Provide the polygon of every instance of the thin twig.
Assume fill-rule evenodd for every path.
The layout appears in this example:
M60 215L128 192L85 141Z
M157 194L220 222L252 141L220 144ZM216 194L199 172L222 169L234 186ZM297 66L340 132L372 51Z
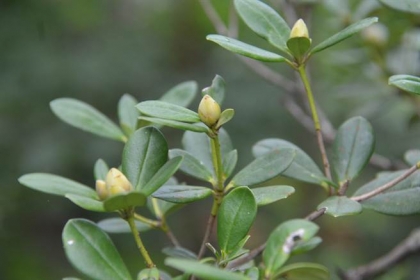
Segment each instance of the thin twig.
M206 249L206 245L204 245L208 242L216 217L215 215L211 214L209 217L206 228L205 233L198 255L198 259L200 259L202 258L204 254Z
M349 180L345 180L343 184L340 187L337 193L339 194L337 195L343 196L346 192L350 184L350 181Z
M307 219L305 220L312 221L320 217L325 214L326 210L326 208L321 208L311 213L307 216L304 218Z
M228 30L226 26L215 9L210 0L200 0L200 3L204 11L214 27L216 29L217 33L224 35L228 35Z
M235 10L235 7L232 0L232 2L229 11L229 17L228 36L234 38L235 38L238 36L239 30L239 21L238 16Z

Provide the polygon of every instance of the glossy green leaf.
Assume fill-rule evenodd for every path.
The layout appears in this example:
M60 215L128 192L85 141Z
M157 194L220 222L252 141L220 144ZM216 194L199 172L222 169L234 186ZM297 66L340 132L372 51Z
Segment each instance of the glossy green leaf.
M297 146L287 141L280 139L272 138L268 138L258 142L254 145L252 150L255 157L259 157L266 154L270 153L274 150L288 149L293 149L297 152L291 164L282 174L284 176L296 179L302 181L321 185L328 184L329 180L325 177L313 160L301 149Z
M93 222L83 219L72 219L67 222L64 228L62 236L64 248L68 259L73 265L76 268L84 274L93 279L100 280L127 280L132 279L128 270L108 235L99 228Z
M201 162L189 153L183 150L179 149L173 149L169 151L169 158L173 158L177 156L181 156L184 158L180 167L180 170L189 175L198 179L208 182L212 182L213 180L213 176L211 171L205 166L203 162Z
M120 218L108 218L100 221L96 223L98 227L105 231L105 232L112 233L131 233L131 229L126 221ZM135 224L137 229L139 232L143 232L151 229L151 226L147 224L137 220L135 220Z
M288 168L292 162L295 156L295 150L291 149L284 149L280 150L273 150L272 152L259 157L252 162L235 175L233 179L232 178L232 183L237 186L249 186L264 182L280 174Z
M222 104L225 97L225 83L224 79L220 76L216 75L212 82L211 86L203 89L202 92L202 96L207 95L211 96L220 106Z
M160 99L160 101L161 101L173 104L184 107L187 107L191 103L195 96L197 92L198 86L196 82L194 81L188 81L181 83L172 88L163 95Z
M106 162L102 159L98 159L95 163L94 168L94 176L96 180L104 180L105 182L106 176L110 168L108 166Z
M317 232L319 228L317 225L309 221L302 219L293 219L295 220L290 220L279 225L270 235L265 249L263 253L263 260L266 267L265 272L265 276L267 277L275 275L287 260L292 252L294 246L298 242L310 240Z
M140 189L142 193L143 193L147 196L148 196L153 193L160 187L177 171L180 166L183 159L183 157L179 156L173 158L166 162L150 180L149 182Z
M197 113L184 107L166 102L160 101L145 101L136 105L136 108L144 115L157 118L170 120L182 122L193 123L200 122L200 119Z
M86 210L97 212L104 212L106 211L104 207L103 202L98 200L83 196L72 194L67 194L64 196L73 202L73 203Z
M420 150L409 150L404 154L404 158L406 162L410 165L416 165L419 161L420 163Z
M141 190L167 161L167 154L168 148L167 143L162 133L157 129L153 127L145 127L134 132L124 147L122 161L122 171L137 191Z
M209 128L198 124L193 124L176 121L164 119L147 117L140 117L140 120L143 120L151 123L170 127L183 130L197 132L203 133L207 133L210 132Z
M211 265L201 263L197 261L184 259L167 258L165 261L166 265L177 269L196 276L202 279L211 280L249 280L247 277L241 274L232 272L227 270L223 270Z
M391 0L380 0L380 2L389 7L400 11L416 14L420 14L420 4L418 0L397 0L399 1Z
M119 122L122 129L127 136L130 136L137 128L139 113L135 106L138 102L134 97L128 94L124 94L120 99L118 105L118 110Z
M146 268L140 271L138 275L137 276L137 280L160 280L160 274L158 269L154 267L155 268Z
M273 186L261 187L252 189L252 191L256 200L258 206L261 206L269 204L277 201L286 198L295 192L294 188L290 186L280 185L275 185L277 186Z
M228 122L233 118L234 114L235 113L233 109L227 109L222 112L218 121L216 125L216 128L220 128L220 127Z
M82 130L104 137L124 142L127 139L118 126L107 117L89 104L83 102L72 98L58 98L49 103L54 114L63 121Z
M248 187L237 187L225 196L220 206L217 222L217 236L220 249L228 254L232 251L235 247L248 233L255 219L257 211L257 204L254 195Z
M181 247L167 247L162 250L162 251L164 254L170 257L178 258L182 258L196 260L198 259L198 256L193 252L185 248Z
M277 278L278 277L290 280L330 280L330 274L328 270L325 266L319 264L311 263L295 263L283 267L277 274Z
M370 18L367 18L357 22L351 25L330 37L319 44L313 48L310 52L310 54L313 54L319 52L332 46L344 40L365 28L378 21L378 17L374 17Z
M291 38L287 41L287 45L290 51L293 55L295 57L300 59L301 58L306 54L309 49L311 45L311 41L309 38L303 37L294 37L296 38Z
M290 35L290 28L283 18L272 8L261 1L255 0L235 0L234 2L237 12L250 29L265 39L274 46L285 52L289 52L287 50L286 43Z
M96 191L89 187L69 179L60 176L44 173L32 173L21 176L18 180L21 184L32 189L54 195L64 196L67 194L72 194L81 196L89 198L98 199Z
M420 213L420 175L418 171L390 189L374 197L368 199L362 202L362 206L365 208L374 210L381 213L392 215L407 215ZM358 189L354 196L358 196L374 190L391 181L407 171L388 172L379 176L374 180Z
M132 207L143 206L146 204L147 200L146 196L142 193L138 192L128 192L130 193L125 193L113 196L107 199L103 202L104 204L104 208L109 212L118 210L127 209Z
M333 145L332 165L340 184L344 183L347 180L351 180L355 178L367 164L374 150L375 141L372 127L368 121L361 117L355 117L348 120L343 124L340 127L337 132Z
M420 95L420 77L413 76L409 75L394 75L389 78L389 84L408 92Z
M233 38L228 37L221 35L209 35L205 38L208 40L218 44L222 47L232 52L251 58L261 61L270 62L285 62L285 58L282 56L277 54L254 46L240 41Z
M192 202L206 198L212 194L212 190L208 188L195 186L181 185L176 185L174 186L164 186L160 188L152 194L152 196L163 200L175 203L187 203Z
M362 210L362 205L359 203L348 198L344 196L333 196L328 198L324 201L318 205L317 209L326 208L326 212L325 213L330 215L334 217L338 217L357 214L361 212Z
M236 166L238 158L237 150L233 150L231 151L223 157L223 161L222 163L224 171L224 175L226 179L227 178L230 177Z
M308 252L316 247L321 243L322 243L322 239L320 237L316 236L306 241L297 241L295 244L295 245L292 250L292 255L295 255Z

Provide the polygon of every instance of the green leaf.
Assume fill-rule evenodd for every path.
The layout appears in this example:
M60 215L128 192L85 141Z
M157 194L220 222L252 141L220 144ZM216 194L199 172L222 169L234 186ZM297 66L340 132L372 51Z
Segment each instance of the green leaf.
M145 127L134 132L124 147L122 161L122 171L130 182L135 188L135 190L140 191L167 161L167 154L168 148L167 143L162 133L157 129L153 127Z
M332 46L344 40L365 28L378 21L378 17L374 17L370 18L367 18L357 22L351 25L330 37L319 44L313 48L310 52L310 54L313 54L319 52Z
M220 128L220 127L228 122L233 118L234 114L234 110L232 109L225 109L221 114L216 126L216 128Z
M66 194L65 197L72 201L75 204L84 209L89 211L100 212L106 212L102 201L98 201L98 200L83 196L72 194Z
M141 120L143 120L156 124L170 127L188 131L198 132L202 133L206 133L210 132L209 128L198 124L192 124L176 121L164 119L147 117L140 117Z
M160 188L152 194L152 196L163 200L175 203L187 203L192 202L206 198L212 194L212 190L208 188L195 186L179 185L175 185L173 186L164 186Z
M131 229L126 221L120 218L107 218L97 222L97 226L103 230L109 233L131 233ZM137 220L135 220L135 224L137 229L139 232L143 232L151 229L150 225L147 224Z
M173 104L184 107L186 107L191 103L195 96L197 92L198 86L196 82L194 81L188 81L181 83L172 88L163 95L160 99L160 101L161 101Z
M238 158L237 150L233 150L231 151L223 157L223 164L222 162L223 168L225 170L223 170L225 178L226 178L230 177L236 166Z
M148 200L148 207L151 212L158 218L166 217L170 214L183 207L185 205L181 204L173 203L169 202L159 199L153 197L149 197ZM154 207L153 209L153 204L152 200L154 200L157 202L160 212L161 213L156 213Z
M278 150L290 148L295 150L296 154L291 164L282 174L284 176L296 179L302 181L316 184L321 185L328 184L332 184L323 174L315 163L304 151L294 144L284 140L280 139L272 138L268 138L258 142L254 145L252 150L255 157L259 157L266 154L270 153L274 150Z
M393 0L380 0L380 2L389 7L400 11L416 14L420 14L420 5L418 1L419 0L401 0L397 1Z
M148 196L153 193L160 187L177 171L180 166L183 159L184 158L179 156L171 159L164 164L156 173L150 180L147 184L140 188L141 192Z
M127 280L132 279L128 270L108 235L96 226L93 222L83 219L72 219L67 222L64 228L62 236L64 248L67 257L74 267L89 277L99 280Z
M322 208L326 208L326 212L325 213L330 215L334 217L338 217L357 214L361 212L362 210L362 205L359 203L348 198L344 196L333 196L328 198L320 204L318 205L317 210L321 209Z
M258 206L261 206L269 204L288 197L289 196L295 192L294 188L290 186L281 185L277 185L275 186L261 187L252 189L252 191L256 200Z
M232 38L220 35L209 35L205 38L208 40L214 42L218 44L222 47L232 52L251 58L261 61L270 62L284 62L286 59L282 56L277 54L251 45Z
M93 189L89 187L69 179L60 176L44 173L32 173L21 176L18 180L21 184L32 189L46 193L55 195L64 196L67 194L72 194L81 196L89 198L98 199L96 192Z
M247 234L255 219L257 211L257 205L253 194L248 187L238 187L233 190L227 195L224 198L220 206L217 222L217 236L220 249L228 254L230 254L235 247Z
M231 183L237 186L248 186L253 185L264 182L280 174L289 167L293 160L295 155L295 150L291 149L283 149L281 150L274 150L270 153L257 158L238 173L234 177Z
M138 206L143 206L145 205L147 200L146 196L142 193L138 192L128 192L130 193L125 193L113 196L107 199L102 203L104 203L104 207L108 212L125 209Z
M260 278L260 272L258 268L254 266L247 270L246 271L245 275L249 277L250 280L259 280Z
M419 161L420 163L420 150L409 150L404 154L404 158L406 162L410 165L416 165Z
M201 263L197 261L192 260L168 258L164 261L166 265L196 276L202 279L211 280L250 280L246 276L236 273L225 270L220 269L214 266L209 265Z
M157 118L170 120L182 122L193 123L200 122L200 119L198 113L178 105L172 104L167 102L159 101L145 101L136 105L136 108L144 115Z
M173 149L169 151L169 158L173 158L177 156L181 156L184 158L180 167L180 170L187 174L196 178L207 182L211 182L214 180L213 177L212 172L205 166L203 162L198 161L196 158L186 151L179 149Z
M220 106L222 104L225 96L225 83L224 79L220 76L216 75L212 82L211 86L203 89L202 92L202 96L207 95L211 96Z
M285 266L278 272L277 277L279 277L290 280L330 280L330 274L328 270L325 266L319 264L311 263L296 263Z
M408 92L420 95L420 77L413 76L409 75L395 75L390 77L388 82L389 84Z
M118 126L107 117L89 104L83 102L72 98L58 98L49 103L54 114L63 121L77 128L104 137L125 142L126 138L125 136Z
M106 162L102 159L98 159L95 163L94 168L94 176L96 180L101 180L105 181L106 177L107 174L110 168L108 166Z
M276 228L271 234L267 242L266 248L263 253L263 260L266 267L265 272L266 279L273 275L275 275L287 260L292 252L293 248L297 242L306 241L310 240L317 232L319 228L317 225L309 221L302 219L294 219L283 223Z
M196 260L198 259L198 256L193 252L185 248L181 247L167 247L162 250L162 251L164 254L170 257L179 258L189 259Z
M401 215L420 214L420 175L418 171L390 189L374 197L368 199L362 202L362 206L365 208L374 210L381 213L392 215ZM358 189L354 196L358 196L367 193L376 189L402 175L406 170L403 171L389 172L379 176L374 180Z
M283 18L273 9L261 1L253 0L235 0L234 2L237 12L250 29L251 29L260 36L265 39L274 46L287 53L286 43L290 35L290 28Z
M311 41L309 38L303 37L294 37L296 38L291 38L287 41L287 45L290 51L293 55L294 57L299 58L299 59L303 57L309 49L311 45Z
M138 102L135 98L128 94L124 94L119 101L118 106L118 113L120 126L127 136L130 136L137 128L139 113L135 106Z
M292 251L292 255L296 255L298 254L305 253L313 249L319 245L322 241L322 240L320 237L316 236L306 241L297 241Z
M355 117L348 120L343 124L340 127L337 132L333 145L333 152L332 161L334 170L341 185L347 180L351 180L355 178L367 164L374 150L375 141L372 127L368 121L361 117Z
M160 274L158 269L154 267L155 268L147 268L140 271L137 277L137 280L160 280Z

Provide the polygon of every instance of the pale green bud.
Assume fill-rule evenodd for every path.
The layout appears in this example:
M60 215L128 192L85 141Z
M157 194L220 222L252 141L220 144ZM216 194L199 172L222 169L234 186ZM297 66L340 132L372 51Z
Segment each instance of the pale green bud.
M198 109L198 113L201 120L204 123L208 126L211 127L215 124L216 124L219 119L221 114L221 110L220 106L211 96L207 95L205 95L202 99L199 105Z
M302 37L310 39L309 38L309 33L307 27L305 23L302 19L299 19L294 25L290 33L290 38L302 38Z
M108 189L107 189L105 181L101 180L97 180L96 183L96 191L100 200L104 200L108 198L109 194Z
M130 183L124 174L119 170L115 168L111 168L108 173L106 177L106 185L108 190L111 194L115 194L123 192L128 192L132 190L132 187ZM116 193L117 189L119 191Z

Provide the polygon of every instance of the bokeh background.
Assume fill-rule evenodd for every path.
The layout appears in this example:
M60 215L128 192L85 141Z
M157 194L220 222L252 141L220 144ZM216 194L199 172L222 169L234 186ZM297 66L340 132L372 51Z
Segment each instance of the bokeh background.
M17 178L25 173L46 172L61 175L94 187L93 164L100 157L113 166L120 165L122 145L78 130L58 120L49 109L49 101L61 97L72 97L88 102L117 122L117 102L124 93L129 93L139 100L156 99L181 81L196 80L202 89L210 84L215 74L221 75L227 83L227 96L223 107L236 109L236 116L226 127L239 153L238 170L252 160L251 145L264 138L279 137L295 143L320 162L315 138L281 106L285 91L267 82L250 70L232 54L205 40L205 35L216 32L197 0L122 1L106 0L38 0L2 0L0 4L0 240L0 280L60 279L66 276L81 276L67 261L62 247L61 232L68 218L82 217L97 221L105 216L84 211L65 199L33 191L18 184ZM320 54L312 60L310 67L316 98L335 128L351 116L362 115L372 123L376 133L376 152L400 163L405 150L420 147L419 101L388 86L387 79L391 74L407 74L420 75L420 15L393 10L375 1L289 1L308 24L313 42L319 42L361 16L380 16L381 27L356 36ZM326 216L317 220L324 243L310 254L290 260L309 260L327 265L333 272L363 264L386 253L419 224L419 216L392 217L365 210L361 215L336 219ZM279 223L290 218L303 217L312 211L325 195L320 187L279 178L279 182L295 186L297 192L288 199L260 209L258 219L251 232L250 249L261 244ZM173 215L169 222L183 245L191 250L198 251L210 206L210 199L189 205ZM113 239L133 274L137 273L144 265L130 235L114 235ZM420 269L418 255L402 263L381 279L419 279ZM158 264L164 262L161 247L171 245L162 233L150 231L142 235ZM267 48L271 48L240 22L240 39ZM350 194L381 170L370 165L349 189ZM165 127L164 132L172 148L179 147L182 133ZM213 4L224 20L228 18L231 1L213 0ZM285 65L267 65L292 80L295 74ZM281 7L283 0L271 2L274 7ZM179 180L194 182L180 173ZM200 99L198 95L191 107L196 108Z

